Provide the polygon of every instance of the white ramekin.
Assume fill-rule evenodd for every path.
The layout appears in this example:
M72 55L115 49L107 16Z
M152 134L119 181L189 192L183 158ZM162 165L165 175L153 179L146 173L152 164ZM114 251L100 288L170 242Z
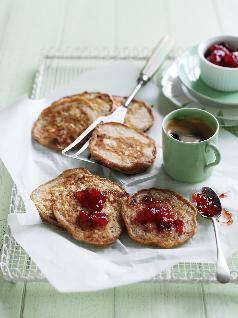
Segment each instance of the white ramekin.
M224 42L230 44L235 51L238 51L238 37L234 36L216 36L204 41L199 44L198 48L198 52L200 63L201 78L207 85L215 89L222 91L238 91L238 68L232 68L219 66L211 63L205 57L205 53L210 46L214 44Z

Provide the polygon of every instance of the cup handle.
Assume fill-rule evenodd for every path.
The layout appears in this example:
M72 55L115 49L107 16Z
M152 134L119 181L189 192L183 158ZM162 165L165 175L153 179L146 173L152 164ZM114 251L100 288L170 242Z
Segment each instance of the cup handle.
M216 157L215 161L206 165L205 167L208 168L219 164L221 160L221 155L219 150L217 146L211 143L208 143L206 146L206 151L208 151L210 147L214 152Z

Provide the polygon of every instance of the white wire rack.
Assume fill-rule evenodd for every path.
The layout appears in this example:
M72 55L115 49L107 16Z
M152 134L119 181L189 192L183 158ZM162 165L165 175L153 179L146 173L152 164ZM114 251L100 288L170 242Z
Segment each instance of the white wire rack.
M139 49L132 50L126 49L112 55L105 49L100 49L91 50L87 49L75 50L59 50L51 49L42 53L42 57L35 77L31 94L32 99L40 98L45 96L56 87L66 84L84 72L110 62L117 60L132 60L140 66L142 66L149 53L148 49L137 50ZM7 225L4 220L0 220L0 228L3 232L2 236L0 232L0 251L1 253L0 266L3 276L8 280L15 281L44 281L45 278L36 265L29 256L14 239L11 234L10 229ZM215 273L215 264L205 263L180 263L174 266L170 270L162 272L153 279L154 282L162 281L179 282L190 282L194 281L209 282L216 282ZM25 213L24 205L15 185L12 189L10 208L8 213ZM229 265L232 277L231 282L238 283L238 252L229 259ZM158 81L160 77L161 71L154 80ZM174 58L172 54L168 62ZM3 237L3 241L1 243L1 237Z

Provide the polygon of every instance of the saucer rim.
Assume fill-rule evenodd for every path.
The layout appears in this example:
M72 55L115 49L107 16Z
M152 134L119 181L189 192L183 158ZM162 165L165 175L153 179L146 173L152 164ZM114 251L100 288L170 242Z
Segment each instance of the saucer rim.
M181 103L174 99L174 97L167 93L166 88L169 86L167 85L171 85L168 81L164 80L165 79L169 71L170 73L172 67L177 69L178 66L177 61L176 59L171 65L167 68L162 77L161 84L162 91L163 95L171 101L176 109L178 109L187 106L183 106ZM222 115L223 116L219 116L215 114L214 115L219 121L222 127L230 127L237 126L238 124L238 119L234 119L234 120L230 118L226 118L226 116ZM188 100L189 102L188 104L196 103L202 106L199 102L197 99L197 101L189 99L189 98L183 91L183 93ZM177 79L180 85L182 86L184 84L179 80L178 73L174 79ZM211 106L207 106L208 108L212 108ZM221 124L222 120L225 123ZM230 109L229 107L227 110Z
M183 77L181 75L181 66L182 62L188 54L192 55L191 53L192 51L196 52L198 47L198 43L197 45L191 47L184 52L181 57L178 58L178 63L177 67L178 71L178 76L181 81L185 87L189 90L190 90L197 96L205 99L212 102L218 103L223 106L228 107L237 107L238 109L238 91L232 92L225 92L224 94L228 95L228 96L232 94L236 94L237 96L236 102L226 102L222 101L218 98L213 98L201 93L196 90L193 89L191 85L189 87L187 84L183 79ZM212 91L216 91L216 90L210 87L205 83L201 80L200 75L199 78L195 81L202 81L202 84L207 87ZM199 58L198 53L192 54L196 56L197 56L197 60L199 63ZM183 72L185 75L189 83L191 82L187 76L185 71Z

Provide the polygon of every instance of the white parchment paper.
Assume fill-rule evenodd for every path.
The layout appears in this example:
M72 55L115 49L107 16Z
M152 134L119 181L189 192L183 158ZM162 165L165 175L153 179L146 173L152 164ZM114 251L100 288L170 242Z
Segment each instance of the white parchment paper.
M181 261L206 262L216 262L216 253L214 235L211 222L198 217L198 226L197 233L188 243L173 249L165 249L145 247L131 241L125 232L116 243L106 248L99 248L80 243L74 240L66 233L52 226L42 223L34 206L29 197L31 191L44 182L55 177L65 169L80 166L82 162L64 157L60 154L49 150L33 142L31 138L31 130L33 123L43 108L57 98L86 90L91 91L99 90L120 95L127 95L134 86L139 71L132 63L118 62L81 75L78 79L64 88L59 89L45 99L33 101L23 97L0 113L0 156L14 180L25 203L27 214L9 215L8 220L13 236L31 257L51 284L58 290L62 292L90 291L113 287L149 279L164 270ZM162 166L161 133L161 124L162 118L158 111L157 103L159 91L158 87L149 83L138 96L146 101L155 105L156 121L150 133L157 142L158 154L154 168L157 176L136 186L130 181L131 186L127 188L128 192L134 192L140 189L156 186L175 190L188 197L194 191L198 190L203 186L210 186L219 193L224 191L229 192L229 196L222 201L223 206L233 211L234 224L230 226L220 224L219 229L224 250L227 257L238 250L238 220L237 216L238 208L238 149L238 138L221 129L219 143L223 161L214 170L213 174L207 181L200 184L192 185L172 181L164 174ZM84 163L92 172L103 174L103 168L96 164L89 165Z

